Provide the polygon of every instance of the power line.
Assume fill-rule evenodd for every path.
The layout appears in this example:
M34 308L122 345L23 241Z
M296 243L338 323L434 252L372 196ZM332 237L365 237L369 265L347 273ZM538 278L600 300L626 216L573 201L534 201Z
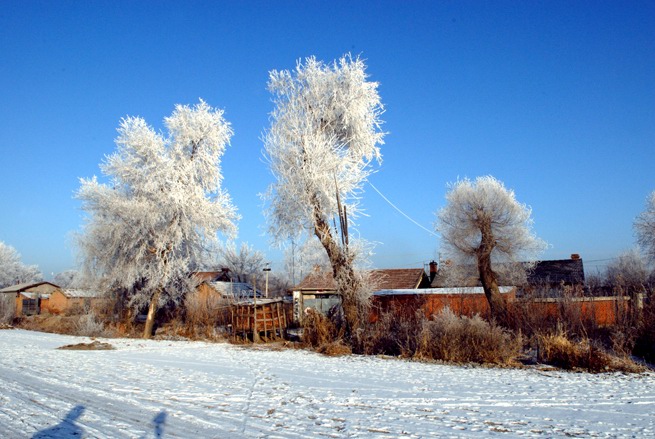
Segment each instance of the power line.
M438 236L437 234L423 226L403 212L386 197L368 180L369 185L393 208L407 219L416 225L430 234L434 236Z

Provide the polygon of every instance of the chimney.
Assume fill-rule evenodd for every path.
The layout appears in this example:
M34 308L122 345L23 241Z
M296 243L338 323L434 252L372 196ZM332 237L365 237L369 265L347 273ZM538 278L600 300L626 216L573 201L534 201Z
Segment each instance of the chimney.
M432 283L437 274L438 270L438 264L434 260L429 263L429 279Z
M576 253L572 253L574 254L571 254L571 259L573 260L577 260L581 259L580 255Z

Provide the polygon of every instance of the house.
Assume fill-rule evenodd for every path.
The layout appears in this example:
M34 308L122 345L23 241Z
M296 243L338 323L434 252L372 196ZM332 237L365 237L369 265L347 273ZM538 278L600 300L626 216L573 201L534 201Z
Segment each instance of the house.
M56 284L44 281L39 282L23 283L0 289L0 294L10 294L15 297L16 309L15 313L16 317L28 315L40 314L42 309L48 309L51 294L59 288Z
M581 294L584 288L585 280L583 261L581 257L577 254L572 254L570 259L538 261L532 269L527 272L527 287L523 289L526 292L535 292L552 296L557 295L561 295L562 290L572 291L576 291Z
M293 304L293 321L301 324L305 309L310 308L315 309L324 314L336 305L342 303L336 289L336 285L331 271L316 270L307 276L292 290ZM380 269L372 270L367 274L372 291L382 290L427 288L430 282L423 268L410 269Z
M197 286L196 293L198 298L205 301L213 299L220 300L224 300L230 303L235 303L252 299L255 297L260 298L264 295L259 291L255 291L253 287L250 284L242 282L216 281L206 281Z
M219 271L202 271L194 272L190 275L195 278L199 284L203 282L212 282L216 281L229 282L231 281L230 270L227 268L223 268Z
M48 311L54 314L59 314L65 312L72 312L76 311L81 312L100 306L104 298L103 294L92 290L76 289L64 289L58 288L52 292L47 308Z

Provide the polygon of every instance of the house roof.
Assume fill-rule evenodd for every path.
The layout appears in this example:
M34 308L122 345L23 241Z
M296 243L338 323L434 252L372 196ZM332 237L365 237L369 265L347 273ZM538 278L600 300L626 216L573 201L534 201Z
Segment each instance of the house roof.
M73 289L61 289L62 294L68 298L94 298L101 297L102 293L95 291L91 290Z
M484 294L483 288L479 286L474 287L455 287L433 288L401 289L390 289L377 291L372 295L377 296L396 296L419 295L447 295ZM500 286L498 291L502 294L510 293L516 288L509 286Z
M29 299L38 299L36 298L44 299L48 299L50 298L50 294L46 293L28 292L24 292L24 291L19 294L22 296Z
M251 284L240 282L234 282L216 281L214 282L209 282L209 285L217 291L224 296L230 296L230 294L237 298L254 297L254 290ZM258 290L258 297L261 297L261 292Z
M200 282L228 281L230 280L229 271L230 270L224 269L220 271L203 271L193 272L192 275Z
M579 257L575 259L555 260L539 261L532 270L528 274L528 282L530 285L559 284L563 283L568 285L583 284L585 280L583 262Z
M375 289L380 290L403 289L410 289L419 288L426 278L423 268L411 268L409 269L381 269L371 270L370 274L370 278L375 285ZM321 271L319 272L314 272L305 277L293 290L336 291L336 285L331 271Z
M47 284L51 285L56 288L60 287L50 282L44 281L39 282L34 282L24 283L18 284L0 289L0 293L15 293L22 292L29 289L42 285Z

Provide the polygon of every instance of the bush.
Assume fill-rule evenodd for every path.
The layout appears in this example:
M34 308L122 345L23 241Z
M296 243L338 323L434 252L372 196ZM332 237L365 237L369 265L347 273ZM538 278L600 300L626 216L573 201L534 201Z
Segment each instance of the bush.
M197 291L186 296L184 303L184 317L187 328L187 334L192 337L213 339L220 338L221 331L217 331L215 327L227 327L231 322L231 318L230 305L227 299L214 295L201 295Z
M340 335L336 325L330 318L325 316L316 310L309 308L311 309L306 310L306 314L303 320L303 342L314 348L320 348L323 346L328 345L337 341Z
M521 337L513 334L494 323L489 323L477 315L471 318L464 316L460 317L455 315L449 308L445 308L431 320L424 320L420 336L419 357L458 363L474 362L484 364L510 364L515 363L522 346Z
M362 353L369 355L385 355L398 356L406 358L410 358L414 356L418 350L419 344L419 337L425 316L419 311L412 315L403 315L402 313L388 312L382 313L377 321L367 326L361 339L362 347Z
M11 324L13 320L15 315L15 311L16 307L14 295L10 294L0 294L0 324Z
M105 335L105 328L104 323L98 321L95 312L91 311L86 314L80 315L78 320L75 324L75 335L94 337L101 336Z
M644 368L636 364L627 357L619 357L606 352L598 343L586 338L575 341L568 338L565 332L559 330L556 334L538 335L538 361L568 370L582 369L591 372L607 372L611 371L642 372Z
M651 292L651 297L646 303L643 310L638 328L638 333L636 339L634 350L635 355L651 363L655 363L655 298Z

